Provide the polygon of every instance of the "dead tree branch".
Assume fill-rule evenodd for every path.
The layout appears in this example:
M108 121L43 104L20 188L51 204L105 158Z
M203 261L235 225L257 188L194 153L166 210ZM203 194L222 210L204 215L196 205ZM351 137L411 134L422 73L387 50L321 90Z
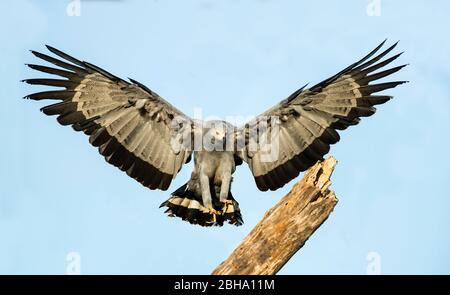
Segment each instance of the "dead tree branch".
M301 181L295 185L289 193L277 204L266 213L264 217L234 251L230 256L212 272L216 275L269 275L276 274L287 262L305 243L320 225L328 218L338 201L334 193L328 189L331 183L330 178L336 164L335 157L329 157L324 162L319 162L307 171Z

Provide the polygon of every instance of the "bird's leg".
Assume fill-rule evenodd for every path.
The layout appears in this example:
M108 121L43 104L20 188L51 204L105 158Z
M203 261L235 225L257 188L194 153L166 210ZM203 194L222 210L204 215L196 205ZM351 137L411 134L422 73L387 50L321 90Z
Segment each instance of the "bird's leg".
M201 174L200 177L200 182L202 194L202 198L203 206L207 208L212 214L218 214L217 210L213 208L211 195L209 183L209 177L205 174Z
M231 179L231 174L228 174L228 173L224 175L223 176L221 180L220 198L220 202L223 203L227 202L230 187Z
M225 174L222 179L220 194L220 201L223 205L222 209L221 210L223 215L227 213L228 209L229 206L233 204L233 201L228 199L228 198L230 187L232 177L231 174Z
M207 175L203 174L201 174L200 177L200 181L202 196L203 206L209 209L210 208L212 208L212 201L209 184L209 179Z

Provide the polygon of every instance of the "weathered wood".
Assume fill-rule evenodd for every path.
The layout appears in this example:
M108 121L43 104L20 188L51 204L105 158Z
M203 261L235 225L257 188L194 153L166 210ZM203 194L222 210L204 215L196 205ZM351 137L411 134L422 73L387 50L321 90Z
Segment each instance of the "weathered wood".
M219 265L213 272L214 275L269 275L276 274L287 262L304 244L320 225L328 218L338 201L334 193L328 189L331 183L330 177L337 162L334 157L329 157L324 162L319 162L307 171L301 181L295 185L289 193L277 204L266 213L264 217L226 260Z

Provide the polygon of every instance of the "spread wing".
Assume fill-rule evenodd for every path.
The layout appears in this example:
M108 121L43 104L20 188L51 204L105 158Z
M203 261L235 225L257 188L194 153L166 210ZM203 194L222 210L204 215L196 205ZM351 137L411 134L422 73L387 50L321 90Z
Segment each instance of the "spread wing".
M89 136L89 142L94 146L99 148L100 154L104 156L107 162L119 168L148 188L166 190L181 167L190 157L191 152L184 148L173 149L171 143L173 132L171 124L175 118L183 118L180 128L189 128L193 126L191 120L155 93L136 81L130 79L131 83L123 80L90 63L78 60L54 48L46 47L60 59L32 51L35 56L56 66L52 67L30 64L29 67L38 71L58 76L58 79L29 79L24 81L30 84L46 85L65 88L64 89L41 92L32 94L25 97L34 100L55 100L59 102L41 108L46 115L58 115L57 120L61 125L71 125L75 131L82 131Z
M394 87L406 81L402 81L378 83L369 83L399 71L404 65L380 71L376 71L391 63L399 57L401 53L381 61L397 44L393 45L381 53L379 51L385 41L366 56L337 74L308 89L300 89L283 101L237 131L237 139L241 138L243 143L238 151L238 155L247 162L254 176L257 186L261 190L276 190L316 163L329 151L330 145L338 142L340 138L337 130L342 130L359 122L359 118L373 115L376 110L373 106L391 100L391 96L373 94ZM264 158L266 152L260 146L251 148L251 143L259 142L262 138L266 138L265 142L277 145L278 151L275 157ZM260 132L251 132L252 128L262 123L266 124L267 128L259 128Z

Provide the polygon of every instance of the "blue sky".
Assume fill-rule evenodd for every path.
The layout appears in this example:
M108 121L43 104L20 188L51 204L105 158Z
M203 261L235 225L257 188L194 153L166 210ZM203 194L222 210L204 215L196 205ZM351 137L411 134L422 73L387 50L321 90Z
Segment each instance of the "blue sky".
M5 1L0 2L3 15L0 21L0 79L2 151L0 155L0 274L65 274L67 253L78 252L81 258L81 272L85 274L208 274L237 246L271 206L289 191L295 180L276 192L258 192L248 168L240 166L235 175L233 193L240 203L245 223L243 227L201 228L164 216L159 204L168 198L168 194L183 184L190 175L191 164L183 169L168 192L150 191L105 162L83 135L58 125L54 119L39 112L42 103L20 99L25 95L40 89L23 84L18 80L40 76L23 65L37 60L27 50L44 50L44 44L49 44L102 67L122 77L131 77L145 84L191 116L195 107L201 107L205 116L256 115L308 82L319 82L361 57L385 38L392 42L401 40L397 51L406 51L396 64L409 63L395 78L411 82L388 92L396 98L380 107L377 114L341 134L342 140L330 150L339 162L332 179L339 203L328 220L282 270L281 274L366 274L368 253L375 252L381 260L381 272L385 274L450 274L450 173L449 139L450 113L450 40L445 37L450 30L449 1L381 1L380 16L368 16L367 6L374 1L290 1L258 0L81 1L81 16L67 16L67 6L71 1Z

